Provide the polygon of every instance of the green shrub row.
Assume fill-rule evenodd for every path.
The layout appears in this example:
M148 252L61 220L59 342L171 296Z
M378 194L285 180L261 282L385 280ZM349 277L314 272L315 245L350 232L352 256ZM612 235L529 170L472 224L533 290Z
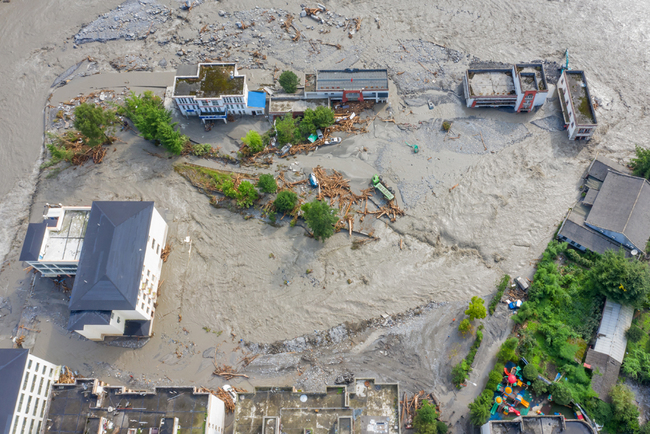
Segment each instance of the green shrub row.
M565 253L566 257L570 260L582 266L587 268L591 268L594 264L593 261L590 260L586 258L581 255L575 250L571 249L567 249Z
M471 367L477 352L481 344L483 337L483 325L480 325L477 331L476 338L470 349L468 354L465 359L464 359L452 368L452 382L458 389L465 382L472 369Z
M497 287L497 292L490 302L489 309L490 315L493 315L496 309L497 304L499 303L508 284L510 280L510 276L506 274L502 278Z

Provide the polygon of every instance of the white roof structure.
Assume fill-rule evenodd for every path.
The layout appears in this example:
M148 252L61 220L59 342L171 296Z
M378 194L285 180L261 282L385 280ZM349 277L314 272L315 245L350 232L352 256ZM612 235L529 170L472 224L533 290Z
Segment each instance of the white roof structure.
M625 306L607 299L605 305L602 318L598 332L596 343L594 347L594 351L607 355L621 363L623 362L627 343L627 339L625 333L632 323L634 308L626 305Z

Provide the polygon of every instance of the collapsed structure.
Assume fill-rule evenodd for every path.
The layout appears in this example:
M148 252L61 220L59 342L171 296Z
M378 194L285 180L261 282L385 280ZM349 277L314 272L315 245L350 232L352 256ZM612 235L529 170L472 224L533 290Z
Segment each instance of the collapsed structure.
M480 434L547 434L563 432L569 434L596 434L596 431L587 423L581 420L566 420L564 415L541 415L521 416L511 420L491 420L481 426Z
M627 255L635 255L646 250L646 246L650 237L650 183L646 179L630 175L627 169L604 157L597 157L590 166L584 181L582 198L568 213L559 230L557 237L560 241L564 241L582 251L591 250L602 254L607 250L617 251L622 248Z
M0 349L0 402L0 434L40 434L43 421L47 416L51 386L59 377L61 367L33 355L26 349Z
M238 393L233 434L279 434L283 432L296 432L314 434L329 434L333 432L340 434L400 434L401 430L398 406L399 388L398 384L377 384L374 379L358 379L351 385L351 392L346 385L327 387L324 393L302 393L291 387L256 387L253 393Z
M516 112L529 112L535 107L543 105L548 93L548 86L542 64L517 64L513 66L502 68L470 69L466 71L463 81L464 94L467 107L511 107Z
M557 85L558 93L564 124L570 140L589 140L592 136L597 126L597 121L595 111L592 102L584 71L574 70L563 70Z
M180 432L190 434L223 434L225 419L225 403L209 392L199 390L193 387L156 387L153 392L140 390L128 390L123 387L112 387L96 379L77 379L71 384L54 384L50 408L44 434L101 434L122 432L126 434L176 434Z
M20 259L25 261L45 276L76 275L70 299L69 307L71 311L68 328L91 340L103 340L105 336L151 336L157 293L162 267L162 252L165 248L168 226L152 202L136 201L109 201L105 202L93 202L92 207L49 207L42 223L30 224L25 239Z

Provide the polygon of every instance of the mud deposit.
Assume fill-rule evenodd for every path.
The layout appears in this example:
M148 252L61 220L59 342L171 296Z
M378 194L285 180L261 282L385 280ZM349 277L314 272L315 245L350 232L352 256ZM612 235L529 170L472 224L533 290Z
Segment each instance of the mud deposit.
M298 2L202 2L187 13L176 0L136 2L105 1L61 2L42 0L37 9L27 0L0 3L0 69L4 85L0 91L0 199L0 346L9 347L19 323L41 331L29 333L26 343L38 355L116 384L223 384L211 374L214 361L236 365L252 350L279 354L260 356L246 368L252 378L244 386L285 383L318 388L348 371L402 382L406 389L434 388L445 403L444 416L464 431L462 417L483 382L494 352L509 330L506 311L489 320L470 386L457 393L449 389L449 369L471 345L456 334L454 320L472 294L489 297L502 273L532 276L534 263L577 195L581 174L597 152L624 163L631 156L635 144L646 146L650 133L647 110L650 15L637 13L646 3L469 1L460 6L455 1L371 2L330 1L324 25L300 14ZM306 237L302 227L276 226L211 206L207 198L172 170L183 158L162 156L162 150L130 133L121 133L102 164L38 173L44 121L43 106L61 101L102 88L115 90L152 88L161 95L177 65L219 58L240 63L252 89L271 83L275 68L307 72L323 68L387 67L393 84L390 104L376 106L368 134L345 137L341 145L278 164L298 163L297 180L317 165L341 171L357 192L378 172L395 188L407 215L393 223L368 217L360 228L381 238L354 251L348 233L339 233L323 244ZM169 224L173 251L163 270L164 283L154 325L155 336L139 350L93 343L67 333L67 296L47 280L26 273L17 260L28 221L39 221L44 203L87 204L94 200L141 200L153 200ZM460 86L464 70L475 62L513 62L546 60L549 78L569 47L572 68L586 71L600 127L590 143L570 143L558 122L559 106L552 83L546 104L537 113L519 114L490 109L466 109ZM230 152L248 128L268 129L264 121L243 120L204 133L197 120L178 119L186 134ZM290 11L303 37L297 42L279 25ZM458 140L446 140L440 123L451 120ZM349 38L348 20L361 17L361 29ZM394 321L397 314L413 311L427 305L420 313ZM220 163L191 159L195 163L224 169ZM414 155L405 142L418 144L420 152ZM257 24L239 31L237 22ZM155 71L148 77L127 70ZM50 85L72 80L54 92Z

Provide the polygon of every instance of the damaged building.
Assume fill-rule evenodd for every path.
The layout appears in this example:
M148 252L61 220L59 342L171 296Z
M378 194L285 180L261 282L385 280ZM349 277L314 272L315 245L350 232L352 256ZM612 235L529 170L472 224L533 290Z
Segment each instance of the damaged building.
M327 434L335 432L339 434L400 434L399 411L398 406L399 388L398 384L386 384L376 383L374 379L358 379L349 386L328 386L324 392L300 392L291 387L256 387L253 393L238 393L233 434L269 434L292 433Z
M596 116L587 82L585 72L576 70L563 70L557 85L558 93L564 124L570 140L589 140L593 135L597 126L597 121Z
M597 432L586 422L579 420L568 420L562 415L537 415L521 416L511 420L492 420L481 426L480 434L554 434L558 433L571 434L596 434Z

